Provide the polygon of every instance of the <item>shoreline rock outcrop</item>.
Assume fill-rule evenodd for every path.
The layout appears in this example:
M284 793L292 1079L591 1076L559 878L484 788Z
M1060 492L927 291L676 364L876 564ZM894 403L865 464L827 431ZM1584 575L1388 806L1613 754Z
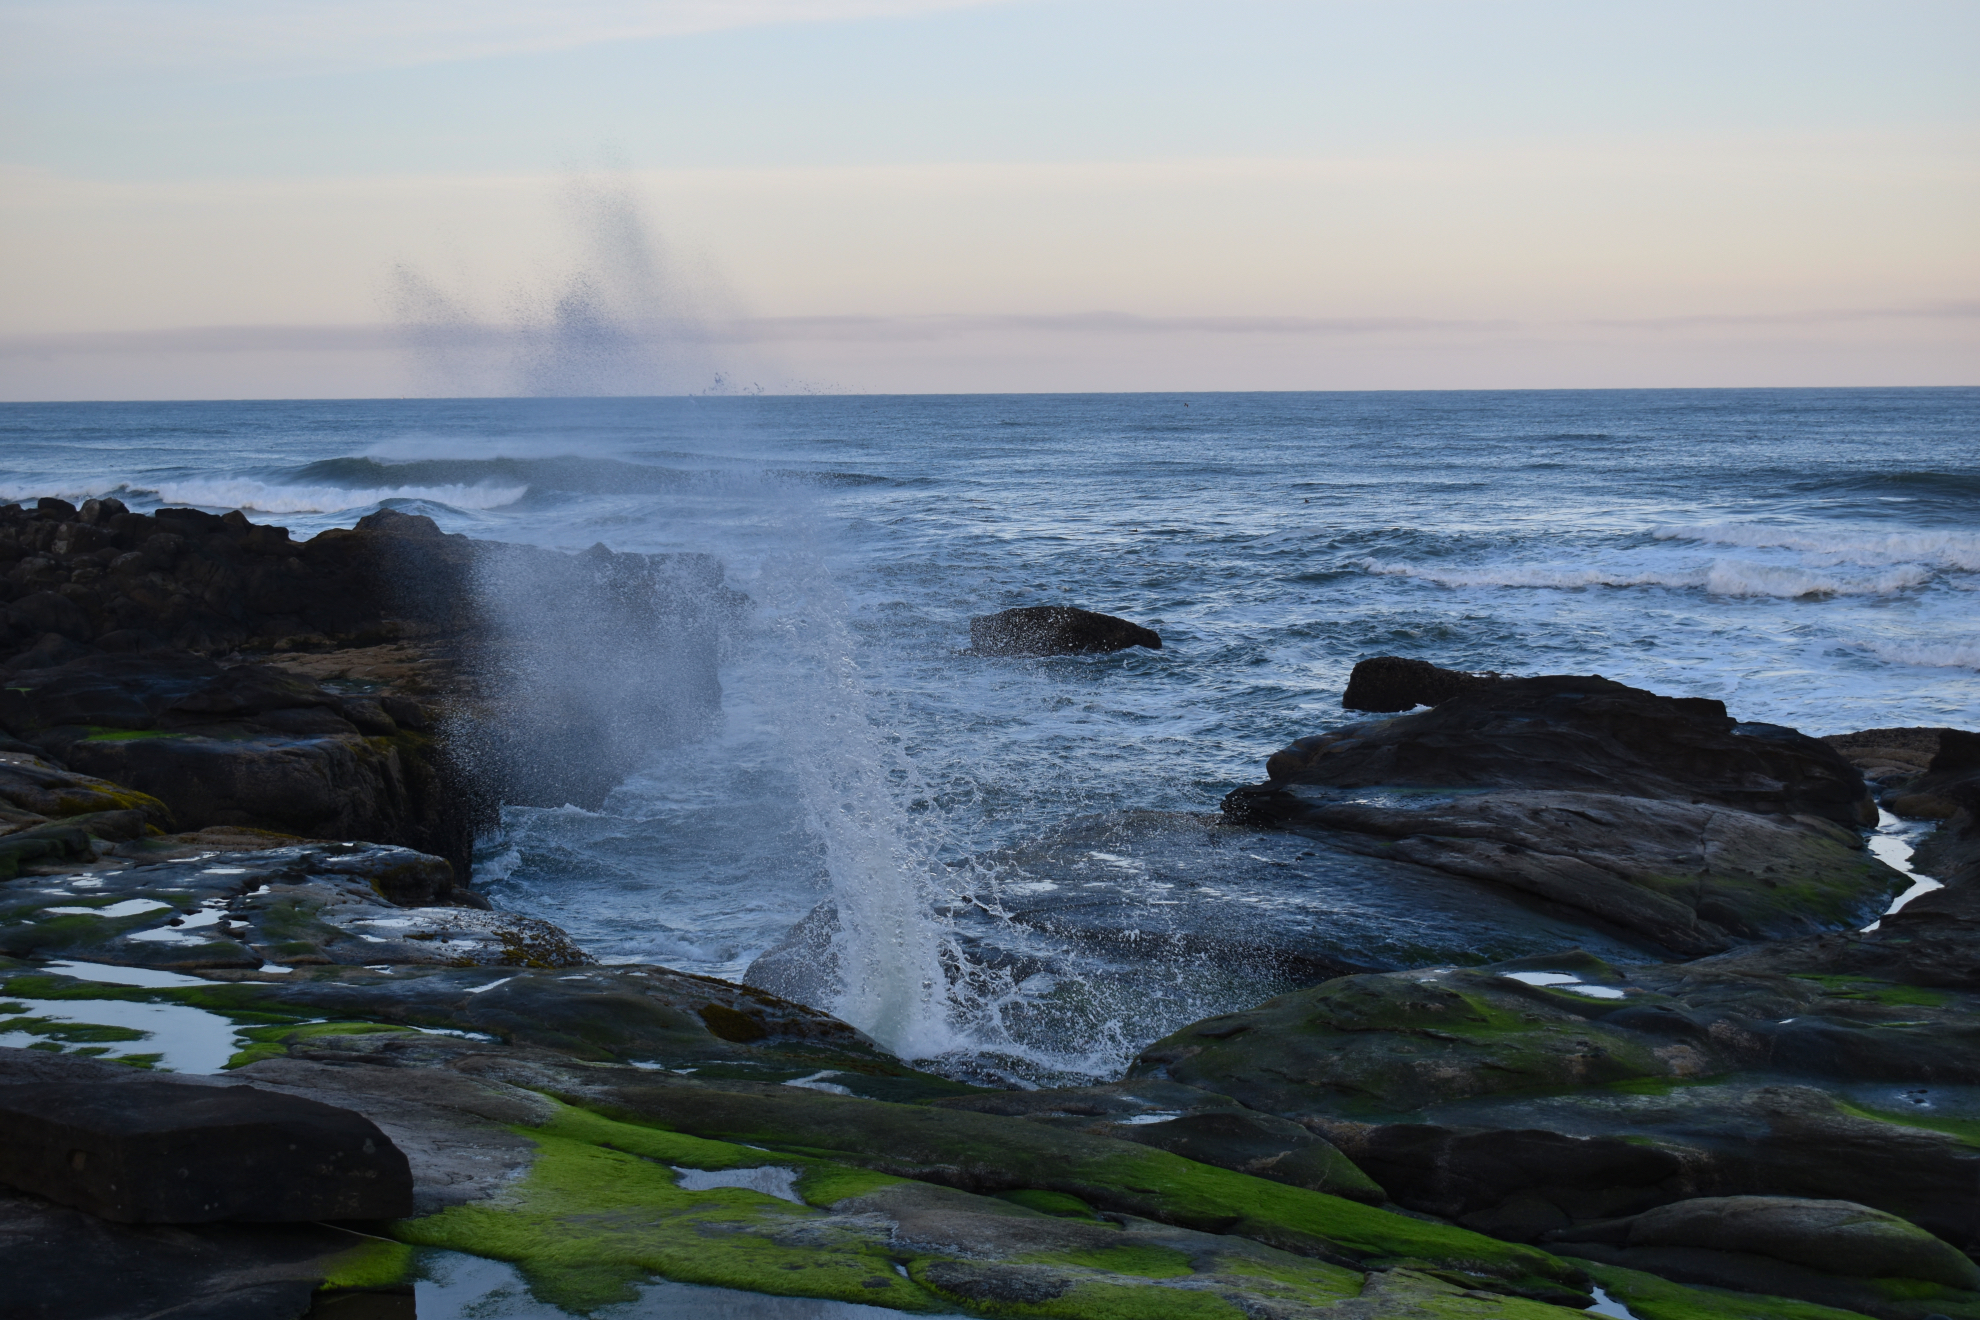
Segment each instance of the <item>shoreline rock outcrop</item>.
M1597 677L1552 676L1499 680L1458 693L1431 709L1302 738L1267 760L1267 782L1230 793L1223 810L1240 821L1310 832L1335 846L1397 859L1521 891L1683 956L1700 956L1747 942L1864 925L1908 882L1868 853L1859 832L1878 818L1860 773L1832 747L1781 726L1737 722L1716 701L1663 697Z
M164 804L171 820L147 823L184 830L237 825L318 837L398 844L445 857L465 874L474 835L502 803L594 806L651 747L692 735L720 708L716 667L724 633L744 598L723 586L721 564L707 556L615 554L601 545L576 555L442 534L430 519L386 510L297 543L285 529L184 508L137 514L111 499L75 506L45 498L31 510L0 506L0 669L0 729L47 774L76 773L114 782Z

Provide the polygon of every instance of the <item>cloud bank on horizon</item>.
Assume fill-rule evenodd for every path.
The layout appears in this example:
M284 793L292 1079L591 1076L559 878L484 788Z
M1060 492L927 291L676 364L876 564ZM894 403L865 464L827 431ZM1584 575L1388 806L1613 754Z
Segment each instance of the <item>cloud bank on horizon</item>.
M659 0L550 4L529 0L0 0L0 398L271 397L692 387L702 376L749 380L774 390L1282 389L1980 383L1980 123L1969 69L1980 40L1980 8L1955 0L1671 1L1652 10L1539 0ZM664 342L675 377L521 369L557 318L581 317L629 363Z

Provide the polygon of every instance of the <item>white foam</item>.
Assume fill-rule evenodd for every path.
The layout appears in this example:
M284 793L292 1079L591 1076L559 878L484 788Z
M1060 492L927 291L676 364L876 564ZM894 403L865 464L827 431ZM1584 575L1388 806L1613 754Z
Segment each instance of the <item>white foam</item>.
M1891 663L1927 667L1962 668L1980 670L1980 640L1969 639L1937 643L1894 643L1867 641L1860 644L1872 654Z
M1916 565L1895 566L1878 573L1850 575L1827 574L1799 567L1770 565L1738 560L1713 560L1709 565L1687 569L1631 571L1550 564L1496 566L1471 569L1438 569L1366 558L1358 561L1361 568L1375 574L1416 578L1447 587L1563 588L1660 586L1681 589L1702 589L1713 595L1793 599L1812 596L1886 595L1923 585L1931 576L1928 570Z
M511 505L525 494L527 487L483 484L352 489L339 487L290 485L242 478L169 482L142 491L128 490L122 483L108 482L61 490L58 495L75 502L121 490L133 497L150 497L165 505L186 505L203 508L238 509L251 514L333 513L372 506L389 499L422 500L470 510L487 510ZM0 483L0 501L17 501L49 494L46 483Z
M1653 530L1652 535L1659 540L1686 540L1751 548L1779 548L1832 558L1836 562L1876 565L1912 562L1967 571L1980 571L1980 534L1956 531L1926 531L1883 533L1837 528L1790 528L1752 524L1726 523L1664 526Z

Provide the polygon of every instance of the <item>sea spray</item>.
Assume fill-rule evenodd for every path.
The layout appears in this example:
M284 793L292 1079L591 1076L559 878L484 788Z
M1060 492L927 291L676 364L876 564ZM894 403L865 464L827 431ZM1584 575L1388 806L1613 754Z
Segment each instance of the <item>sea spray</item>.
M956 1045L945 959L946 933L935 912L942 889L934 838L903 805L902 792L917 783L914 767L893 738L876 725L855 654L845 598L817 552L801 550L773 556L764 566L753 591L768 634L778 647L785 678L779 697L778 723L809 826L823 846L833 909L825 942L828 1008L903 1057L926 1059Z
M521 395L564 398L629 397L733 392L732 382L764 373L738 362L739 346L728 344L719 363L713 350L708 306L726 301L718 282L705 267L687 268L672 259L640 197L622 180L602 175L568 178L557 197L563 252L542 259L538 278L507 291L499 311L486 311L478 297L443 285L411 263L400 262L390 270L381 300L396 321L408 357L429 388L448 395Z

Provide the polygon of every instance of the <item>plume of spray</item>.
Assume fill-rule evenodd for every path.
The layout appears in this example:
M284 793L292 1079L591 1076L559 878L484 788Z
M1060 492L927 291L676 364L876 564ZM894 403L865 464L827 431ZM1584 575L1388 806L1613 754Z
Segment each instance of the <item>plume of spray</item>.
M733 362L720 369L712 343L710 305L726 302L718 281L701 269L693 277L670 255L633 188L621 179L583 175L565 181L556 206L565 250L561 257L545 261L542 277L509 291L497 316L478 311L469 295L446 287L408 262L393 267L384 299L418 368L438 392L457 396L622 397L703 393L741 375Z
M768 632L781 643L783 675L779 719L789 763L797 779L809 827L823 845L835 917L813 994L828 1001L820 1005L863 1030L903 1058L930 1058L955 1046L949 970L955 961L936 908L945 895L936 854L937 840L902 804L919 783L911 761L875 721L857 662L844 598L815 549L802 547L767 559L753 592Z

